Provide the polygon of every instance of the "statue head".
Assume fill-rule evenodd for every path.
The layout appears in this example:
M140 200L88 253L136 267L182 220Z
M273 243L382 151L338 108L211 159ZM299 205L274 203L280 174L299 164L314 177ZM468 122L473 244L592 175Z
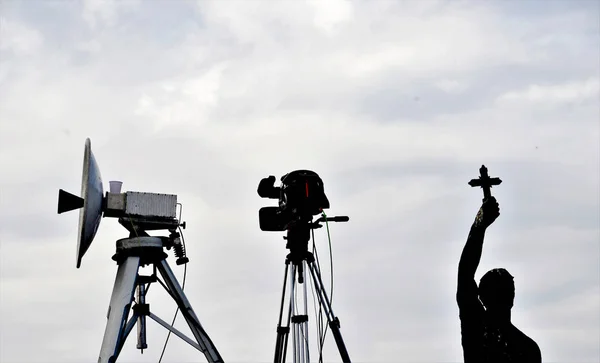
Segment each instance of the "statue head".
M479 286L479 295L480 299L487 311L492 312L510 311L513 305L515 293L515 289L513 276L506 270L502 268L497 268L489 271L481 278Z

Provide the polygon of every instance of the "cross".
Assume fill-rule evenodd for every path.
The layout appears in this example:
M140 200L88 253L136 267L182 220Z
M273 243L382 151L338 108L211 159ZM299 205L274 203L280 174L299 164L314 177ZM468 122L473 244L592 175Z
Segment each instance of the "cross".
M492 178L489 177L487 168L483 164L480 170L480 174L479 178L471 180L468 184L474 187L482 187L484 195L484 201L491 196L490 190L493 185L497 185L501 184L502 180L496 177Z

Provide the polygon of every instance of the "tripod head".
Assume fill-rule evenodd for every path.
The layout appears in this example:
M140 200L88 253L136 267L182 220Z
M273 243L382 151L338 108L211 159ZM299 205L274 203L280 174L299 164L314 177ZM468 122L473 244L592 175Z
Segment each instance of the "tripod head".
M303 218L303 219L296 221L288 226L287 233L283 238L287 241L286 248L290 250L288 257L294 264L299 264L302 260L306 259L309 254L308 249L308 243L310 239L310 231L316 229L321 228L323 222L349 222L349 216L345 216L327 217L324 213L321 217L314 221L312 221L312 216Z
M178 220L169 221L165 223L161 223L154 220L150 220L143 218L135 218L128 216L119 218L119 223L130 232L129 238L138 237L151 237L146 231L151 229L154 230L168 230L170 236L166 237L162 236L158 238L162 241L162 246L168 250L173 249L175 257L177 257L176 264L181 265L189 262L181 235L177 230L181 227L185 229L185 222L180 224ZM142 259L142 265L154 262L154 254L152 254L146 259ZM117 246L117 253L113 256L113 260L118 261L122 256Z

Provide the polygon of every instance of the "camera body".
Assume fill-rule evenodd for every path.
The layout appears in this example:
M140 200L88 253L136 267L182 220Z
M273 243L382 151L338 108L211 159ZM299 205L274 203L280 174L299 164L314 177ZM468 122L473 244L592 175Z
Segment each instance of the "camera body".
M281 187L274 187L275 176L270 176L261 180L258 187L258 195L264 198L278 199L278 206L264 207L259 210L259 219L260 229L264 231L284 231L297 222L305 221L309 222L313 216L321 213L323 209L327 209L331 206L325 194L323 182L317 173L309 170L295 170L281 177Z

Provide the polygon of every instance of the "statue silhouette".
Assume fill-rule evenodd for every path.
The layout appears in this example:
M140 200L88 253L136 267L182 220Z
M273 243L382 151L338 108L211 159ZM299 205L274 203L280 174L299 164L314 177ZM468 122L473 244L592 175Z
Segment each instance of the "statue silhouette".
M494 222L499 215L499 206L495 198L487 195L474 221L460 259L458 270L457 300L461 325L462 344L465 363L501 363L508 362L531 363L542 363L540 350L536 342L524 334L511 323L511 309L513 305L515 291L513 277L503 268L493 269L485 274L481 279L478 288L475 279L475 274L480 261L486 229Z

